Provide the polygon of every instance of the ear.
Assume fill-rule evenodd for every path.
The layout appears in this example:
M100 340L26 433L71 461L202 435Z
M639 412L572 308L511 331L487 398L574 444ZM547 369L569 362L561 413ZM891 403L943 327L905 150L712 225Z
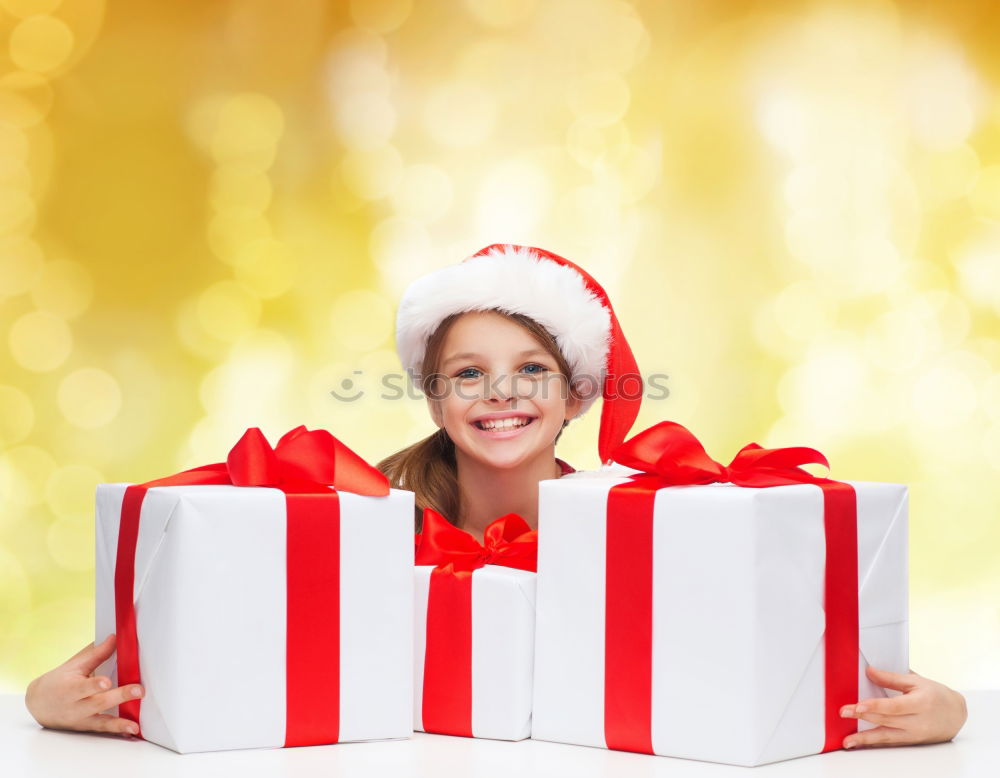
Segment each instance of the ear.
M583 401L576 391L571 387L568 393L565 410L565 419L568 421L574 418L579 412Z

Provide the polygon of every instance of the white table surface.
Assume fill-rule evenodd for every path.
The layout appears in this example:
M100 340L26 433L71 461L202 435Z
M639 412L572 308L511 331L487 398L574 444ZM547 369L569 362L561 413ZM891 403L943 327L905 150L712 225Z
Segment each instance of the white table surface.
M280 749L258 749L180 755L149 742L112 735L53 731L39 727L24 707L23 695L0 695L0 774L6 778L68 776L151 778L162 776L331 776L426 776L434 778L496 776L567 778L650 776L691 776L714 778L733 776L815 778L883 778L890 775L905 778L1000 777L1000 690L965 692L969 709L969 721L953 741L939 744L832 752L751 768L636 754L530 740L508 742L415 733L412 739Z

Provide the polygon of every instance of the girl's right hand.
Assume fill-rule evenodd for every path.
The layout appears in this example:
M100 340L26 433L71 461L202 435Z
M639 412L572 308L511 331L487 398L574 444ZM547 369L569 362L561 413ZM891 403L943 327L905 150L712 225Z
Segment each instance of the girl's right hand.
M95 669L115 651L115 635L111 634L99 644L90 644L62 664L33 680L27 688L25 702L29 711L39 724L48 728L83 731L111 732L126 735L138 735L138 726L130 720L100 713L122 702L143 697L143 689L138 683L112 689L109 677L94 675Z

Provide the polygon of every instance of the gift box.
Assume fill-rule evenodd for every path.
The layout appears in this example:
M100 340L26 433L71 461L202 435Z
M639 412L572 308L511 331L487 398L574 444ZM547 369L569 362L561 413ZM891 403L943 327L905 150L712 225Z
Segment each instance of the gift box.
M679 425L664 421L622 445L613 455L614 463L540 483L536 642L532 738L749 766L839 749L846 734L874 725L839 717L840 706L888 693L867 680L865 666L908 673L907 596L907 487L897 484L830 480L810 475L798 465L827 460L810 448L765 450L751 443L727 467L710 459L693 435Z
M468 533L453 526L432 509L424 509L423 528L416 549L414 608L414 729L432 733L517 741L529 737L533 673L535 574L537 535L518 514L507 514L486 527L482 546Z
M116 655L97 670L119 684L141 682L146 696L119 706L116 714L139 722L141 737L181 753L244 748L265 748L408 737L412 734L413 556L413 492L389 488L387 479L327 432L299 427L286 434L273 450L257 428L249 429L225 461L142 484L101 484L96 491L96 639L117 631Z

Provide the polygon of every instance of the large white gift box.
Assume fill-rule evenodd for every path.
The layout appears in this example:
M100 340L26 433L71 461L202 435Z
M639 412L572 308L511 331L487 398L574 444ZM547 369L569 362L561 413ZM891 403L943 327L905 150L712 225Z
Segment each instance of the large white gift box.
M306 549L326 572L340 570L325 592L290 591L303 552L281 488L225 485L150 486L142 499L134 555L134 606L139 668L145 695L140 702L139 724L143 738L181 753L244 748L270 748L316 742L311 719L317 711L337 722L333 736L318 742L340 742L409 737L412 733L413 559L413 492L393 489L385 496L366 496L337 489L339 532L333 541L339 552L335 557L324 549ZM115 574L123 502L129 484L102 484L96 488L96 640L116 631ZM97 670L118 683L116 655ZM316 683L317 694L309 694L309 678L333 675L335 686ZM333 656L321 654L324 635L335 639ZM292 657L296 663L298 697L292 702ZM335 605L313 612L312 597ZM335 700L322 695L328 688L340 688ZM298 642L289 646L293 618Z
M751 766L822 752L825 738L824 683L825 640L824 575L826 558L823 491L812 483L749 489L729 483L663 487L654 493L652 508L652 660L649 730L654 754ZM605 616L607 511L609 491L640 471L616 463L540 483L536 641L532 738L607 748L605 724ZM845 481L856 491L858 618L857 699L887 695L864 675L867 664L895 672L908 672L907 532L908 488L897 484Z
M535 565L537 536L516 513L500 518L485 529L483 545L432 510L424 510L422 549L418 546L414 598L414 729L433 733L517 741L530 736L535 616Z

